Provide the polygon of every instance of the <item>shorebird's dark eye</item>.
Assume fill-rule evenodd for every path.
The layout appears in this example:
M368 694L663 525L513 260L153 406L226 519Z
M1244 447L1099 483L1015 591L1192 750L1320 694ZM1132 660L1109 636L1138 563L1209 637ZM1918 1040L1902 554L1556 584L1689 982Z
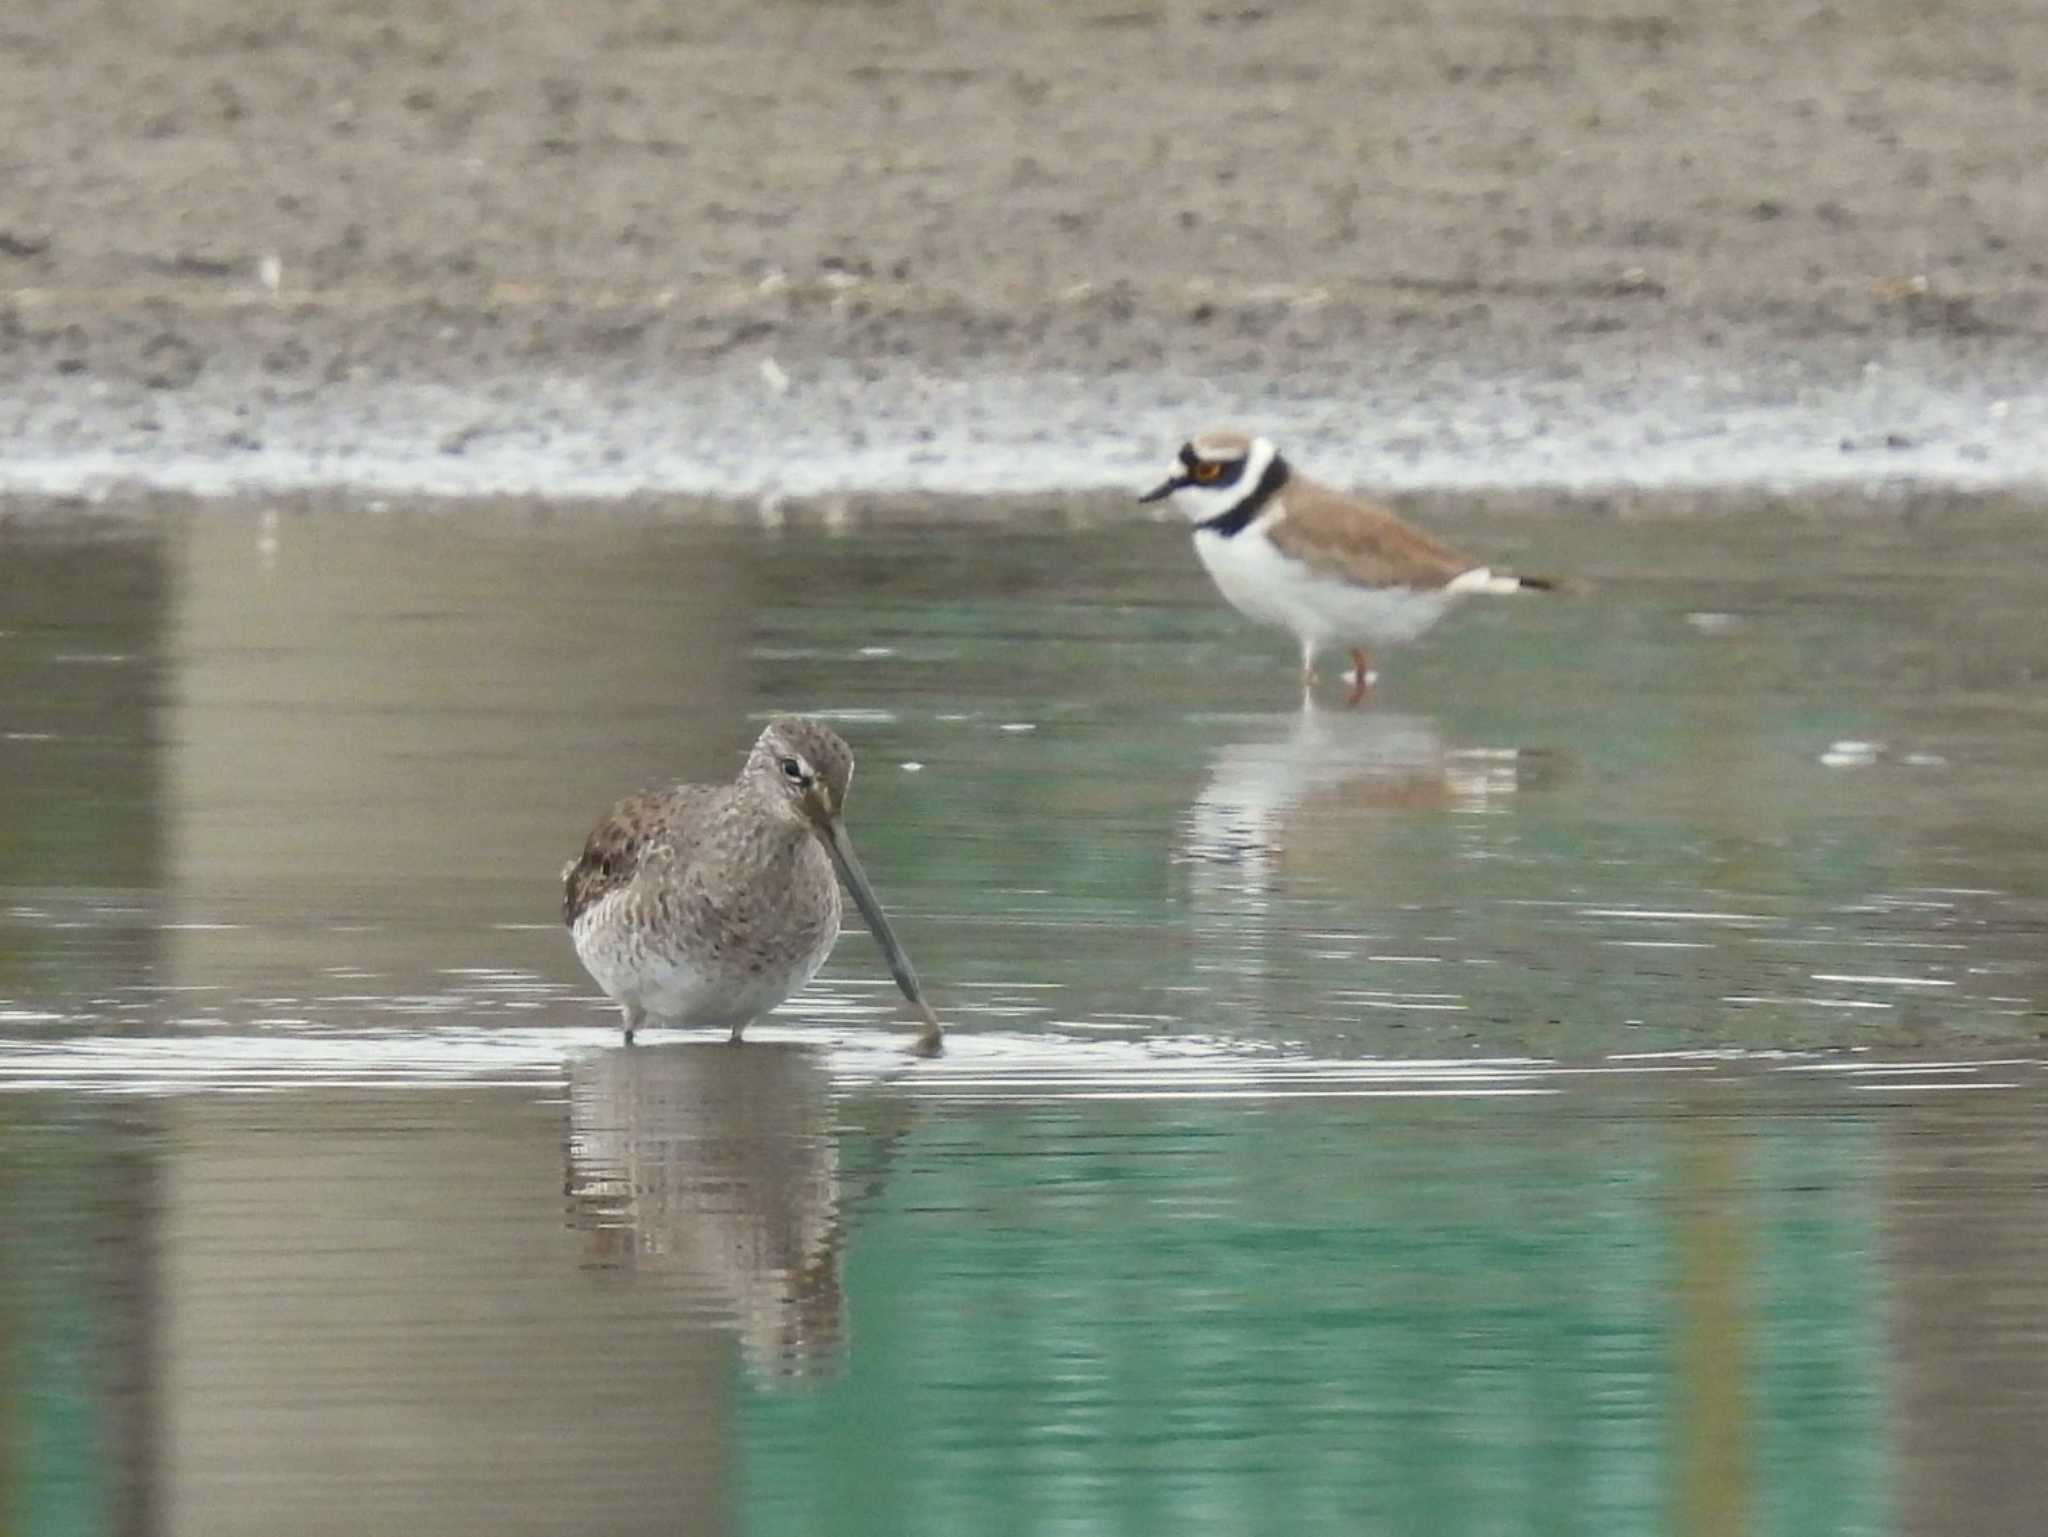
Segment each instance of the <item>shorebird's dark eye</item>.
M1223 474L1223 466L1216 462L1203 461L1194 465L1190 473L1194 481L1206 483L1216 481Z
M784 775L793 782L802 783L806 777L800 760L792 757L786 757L780 760L779 766Z

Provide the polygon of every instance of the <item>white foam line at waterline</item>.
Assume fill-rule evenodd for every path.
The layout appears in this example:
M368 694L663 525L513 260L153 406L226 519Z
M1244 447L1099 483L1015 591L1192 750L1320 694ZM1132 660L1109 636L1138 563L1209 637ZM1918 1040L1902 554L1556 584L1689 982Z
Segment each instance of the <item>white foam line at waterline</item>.
M0 1041L0 1090L69 1087L108 1093L178 1093L234 1089L318 1089L370 1085L386 1088L499 1080L556 1083L576 1060L621 1048L612 1029L573 1026L460 1029L365 1035L196 1033L153 1037L104 1036ZM814 1048L829 1075L851 1085L893 1076L1007 1075L1007 1083L1028 1082L1031 1071L1061 1068L1098 1083L1224 1071L1227 1063L1283 1061L1278 1048L1223 1039L1182 1037L1155 1043L1039 1035L955 1034L947 1055L929 1063L908 1054L908 1032L858 1025L844 1028L762 1025L749 1032L749 1043L785 1043ZM671 1047L727 1049L723 1031L667 1031L662 1040L636 1049L652 1052Z
M336 1037L283 1033L248 1036L209 1034L168 1037L92 1037L28 1043L0 1043L0 1089L45 1087L57 1082L88 1084L110 1091L178 1092L219 1087L329 1087L374 1080L379 1086L474 1081L483 1075L512 1073L531 1080L556 1076L571 1053L591 1048L591 1031L508 1029L484 1033Z
M1633 1067L1639 1064L1668 1062L1695 1065L1708 1070L1722 1064L1751 1062L1774 1066L1803 1060L1812 1054L1781 1049L1752 1049L1737 1047L1714 1047L1710 1048L1676 1048L1667 1050L1610 1054L1608 1061Z
M1810 980L1826 983L1937 989L1956 987L1955 981L1944 979L1875 975L1810 973Z
M1575 915L1582 918L1604 918L1655 921L1686 921L1742 924L1747 923L1772 923L1783 921L1774 915L1733 912L1711 911L1645 909L1611 907L1607 908L1580 908Z
M1895 1005L1885 1001L1778 995L1727 995L1722 998L1723 1003L1749 1005L1802 1005L1814 1007L1848 1010L1891 1010Z
M2015 1089L2021 1085L2005 1082L1963 1081L1904 1082L1890 1080L1877 1083L1855 1083L1849 1086L1858 1092L1879 1093L1893 1093L1910 1092L1919 1093L1951 1091Z
M971 496L1051 496L1123 490L1150 473L1125 463L1123 454L1059 456L1066 473L1057 473L1040 443L1017 445L964 441L951 453L928 444L867 451L836 442L825 449L763 447L751 464L706 464L674 453L612 454L614 430L564 433L547 448L450 459L430 444L389 443L349 457L286 444L231 461L197 447L137 454L48 455L0 461L0 495L92 496L128 491L162 491L216 498L344 490L363 495L460 499L531 495L613 501L653 495L731 497L920 494ZM1866 484L1954 486L1978 491L2031 486L2048 479L2048 458L2035 451L2002 471L1963 460L1821 456L1816 460L1764 453L1697 464L1628 462L1602 455L1577 462L1497 456L1489 463L1476 448L1470 457L1449 452L1420 467L1389 461L1337 479L1368 481L1392 490L1597 492L1607 490L1805 489ZM1020 476L1017 465L1028 461L1038 473Z
M1306 1098L1567 1093L1575 1086L1699 1075L1759 1062L1781 1071L1833 1072L1877 1079L1963 1077L1985 1068L2038 1069L2043 1063L2021 1057L1958 1063L1784 1060L1782 1053L1656 1053L1572 1065L1539 1058L1450 1059L1320 1058L1289 1046L1224 1037L1154 1037L1143 1040L1005 1032L954 1034L945 1055L928 1061L909 1055L906 1032L860 1026L762 1027L748 1034L750 1043L807 1047L836 1088L854 1092L883 1082L934 1102L997 1103L1040 1098ZM0 1091L63 1089L106 1095L172 1095L207 1092L276 1093L513 1085L544 1093L563 1083L578 1062L623 1050L610 1030L576 1027L435 1030L346 1036L308 1034L121 1036L0 1041ZM641 1052L729 1050L722 1031L677 1032Z
M22 405L0 473L0 491L73 495L126 485L218 495L314 489L420 496L695 494L745 496L921 491L963 495L1142 489L1186 431L1187 376L1159 371L1102 378L1075 370L962 370L942 375L911 365L870 373L845 364L789 362L786 393L764 393L757 365L736 362L648 381L562 371L481 374L455 386L404 378L334 385L303 399L268 399L258 447L223 454L218 438L224 405L253 393L262 380L222 362L194 388L152 401L157 430L143 436L93 391L98 379L58 380ZM1208 419L1254 418L1323 478L1390 489L1570 489L1929 484L1990 487L2048 482L2048 405L2031 355L1976 359L1959 382L1944 353L1908 339L1864 349L1865 367L1852 379L1814 372L1814 363L1735 373L1684 359L1648 364L1633 351L1591 368L1570 388L1536 371L1489 368L1477 386L1470 357L1375 393L1280 402L1261 376L1202 380ZM1616 414L1606 396L1625 384L1631 409ZM1843 452L1844 443L1888 443L1881 451Z
M1864 1074L1942 1073L1957 1074L1996 1068L2048 1068L2048 1062L2038 1058L2010 1057L1991 1059L1972 1059L1943 1063L1884 1061L1818 1061L1787 1063L1782 1070L1790 1072Z
M1297 1087L1307 1090L1323 1086L1361 1086L1380 1083L1410 1083L1423 1080L1445 1083L1495 1084L1517 1082L1562 1075L1545 1072L1451 1073L1437 1071L1411 1072L1396 1070L1347 1072L1341 1064L1324 1064L1326 1070L1309 1075L1251 1068L1235 1073L1171 1070L1174 1083L1194 1088L1228 1088L1254 1084L1270 1088ZM926 1073L926 1077L949 1088L997 1088L1025 1084L1046 1088L1086 1088L1133 1077L1161 1075L1155 1062L1091 1072L1033 1072L1023 1069L1009 1073Z
M1150 1088L1085 1090L1062 1095L1063 1099L1094 1102L1123 1101L1206 1101L1252 1099L1369 1099L1516 1098L1555 1096L1565 1091L1555 1087L1485 1086L1480 1085L1432 1088L1363 1087L1319 1089L1287 1088L1251 1084L1236 1088L1200 1089L1165 1086ZM1004 1103L1003 1096L961 1096L961 1103Z
M1162 1071L1163 1063L1138 1051L1095 1062L1087 1051L1062 1053L1057 1060L1044 1053L1020 1060L962 1062L940 1059L900 1085L919 1097L947 1103L1005 1103L1021 1099L1186 1098L1252 1097L1274 1099L1424 1095L1437 1097L1508 1092L1562 1094L1582 1085L1710 1074L1716 1065L1702 1062L1642 1064L1603 1063L1574 1066L1522 1059L1475 1063L1415 1062L1381 1059L1342 1061L1306 1058L1194 1059Z
M749 1043L809 1046L834 1085L853 1091L887 1080L910 1092L966 1102L1109 1095L1319 1097L1380 1091L1466 1093L1527 1086L1551 1070L1542 1059L1337 1061L1287 1054L1285 1047L1224 1038L1182 1037L1141 1041L1027 1034L955 1034L945 1055L929 1062L909 1055L904 1032L869 1028L763 1026L750 1033ZM579 1027L468 1029L344 1036L292 1033L89 1037L0 1043L0 1091L60 1089L113 1096L402 1090L442 1086L523 1085L542 1093L562 1085L578 1061L619 1050L610 1031ZM676 1032L638 1051L728 1049L723 1031Z

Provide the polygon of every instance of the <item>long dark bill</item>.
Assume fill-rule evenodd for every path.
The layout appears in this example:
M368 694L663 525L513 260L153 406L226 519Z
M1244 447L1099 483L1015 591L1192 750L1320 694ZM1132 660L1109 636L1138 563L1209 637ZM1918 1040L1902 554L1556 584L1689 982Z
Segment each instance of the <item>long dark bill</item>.
M1141 503L1148 503L1163 499L1190 483L1184 476L1169 477L1170 478L1137 499Z
M923 1017L925 1027L914 1048L925 1054L936 1054L942 1047L943 1031L939 1020L925 999L913 967L893 929L839 819L835 816L827 821L823 840L843 881L880 946L886 962L901 992Z

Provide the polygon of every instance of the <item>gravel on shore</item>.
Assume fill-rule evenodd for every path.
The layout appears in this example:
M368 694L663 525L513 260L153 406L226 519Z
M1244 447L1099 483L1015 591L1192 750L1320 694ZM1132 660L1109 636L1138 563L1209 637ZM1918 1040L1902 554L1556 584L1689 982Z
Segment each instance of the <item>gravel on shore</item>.
M0 27L0 491L353 487L372 492L798 495L845 488L985 491L1118 485L1145 477L1190 429L1225 418L1272 431L1326 476L1399 488L1928 482L2022 487L2048 478L2048 186L2036 168L2048 85L2048 11L2019 0L1975 0L1931 14L1906 0L1811 5L1643 0L1624 14L1576 0L1535 11L1516 0L1248 5L1197 0L760 0L756 3L345 0L189 0L176 6L42 5Z

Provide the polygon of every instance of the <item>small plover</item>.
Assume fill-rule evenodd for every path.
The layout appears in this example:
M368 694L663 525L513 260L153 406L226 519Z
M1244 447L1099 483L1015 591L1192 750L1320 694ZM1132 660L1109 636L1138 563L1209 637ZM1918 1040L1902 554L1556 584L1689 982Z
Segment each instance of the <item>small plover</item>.
M1457 597L1554 590L1559 584L1547 578L1511 575L1478 563L1375 503L1336 492L1294 471L1269 438L1221 429L1200 434L1181 447L1173 475L1140 499L1147 502L1171 497L1194 525L1194 547L1224 597L1248 617L1293 631L1301 645L1304 689L1313 683L1317 652L1332 644L1349 646L1355 671L1351 702L1362 700L1369 683L1367 647L1410 641L1434 624Z

